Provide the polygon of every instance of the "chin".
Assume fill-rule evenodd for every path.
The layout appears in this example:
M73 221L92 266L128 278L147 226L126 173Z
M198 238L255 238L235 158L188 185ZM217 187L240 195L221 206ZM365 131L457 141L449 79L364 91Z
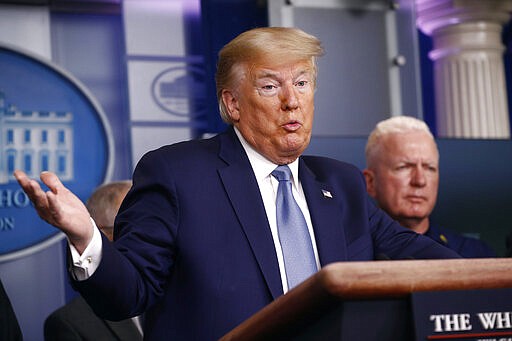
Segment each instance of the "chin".
M406 217L408 219L421 220L426 218L427 216L428 218L428 213L426 212L420 212L416 211L412 213L410 211L409 214L405 214L404 217Z

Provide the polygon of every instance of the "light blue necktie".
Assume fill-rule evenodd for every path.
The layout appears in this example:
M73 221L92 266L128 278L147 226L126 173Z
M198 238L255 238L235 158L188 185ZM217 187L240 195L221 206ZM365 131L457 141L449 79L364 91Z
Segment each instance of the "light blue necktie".
M311 240L305 219L301 211L292 194L291 171L287 165L278 166L271 174L279 181L276 203L276 212L278 233L283 253L287 280L289 289L294 287L316 272L317 268Z

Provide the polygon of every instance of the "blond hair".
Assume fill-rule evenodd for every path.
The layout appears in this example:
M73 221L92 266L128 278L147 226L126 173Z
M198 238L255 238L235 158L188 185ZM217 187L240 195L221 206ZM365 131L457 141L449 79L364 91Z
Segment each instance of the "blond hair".
M246 63L250 63L263 62L269 60L272 62L285 62L301 60L310 60L313 68L314 83L316 81L317 69L316 58L323 54L323 49L319 39L297 28L283 27L264 27L262 28L256 28L242 33L227 44L220 50L215 79L217 95L221 117L227 123L231 125L232 121L222 100L222 92L226 89L233 88L237 79L237 75L240 75L241 66Z

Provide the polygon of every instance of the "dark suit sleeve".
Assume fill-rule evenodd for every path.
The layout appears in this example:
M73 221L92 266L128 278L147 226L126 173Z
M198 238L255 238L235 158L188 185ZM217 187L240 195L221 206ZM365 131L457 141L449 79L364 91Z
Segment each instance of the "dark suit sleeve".
M15 314L10 301L4 289L2 282L0 280L0 340L10 341L19 340L23 340L22 334Z
M161 153L150 152L143 157L136 168L133 177L133 186L125 198L116 217L114 237L115 243L110 243L103 235L102 260L94 274L85 281L74 281L74 285L99 317L109 320L117 321L139 315L160 298L169 279L175 256L175 240L177 220L177 196L172 179L173 170ZM123 283L121 290L119 283Z

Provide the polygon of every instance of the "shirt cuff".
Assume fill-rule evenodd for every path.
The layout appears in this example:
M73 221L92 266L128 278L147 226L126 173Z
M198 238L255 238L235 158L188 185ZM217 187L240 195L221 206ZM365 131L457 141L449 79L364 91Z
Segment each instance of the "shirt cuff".
M74 246L70 243L68 238L68 243L70 250L73 264L71 270L74 280L81 281L88 279L96 270L101 262L102 254L102 242L101 233L92 218L90 218L93 225L93 236L89 244L81 255L78 252Z

